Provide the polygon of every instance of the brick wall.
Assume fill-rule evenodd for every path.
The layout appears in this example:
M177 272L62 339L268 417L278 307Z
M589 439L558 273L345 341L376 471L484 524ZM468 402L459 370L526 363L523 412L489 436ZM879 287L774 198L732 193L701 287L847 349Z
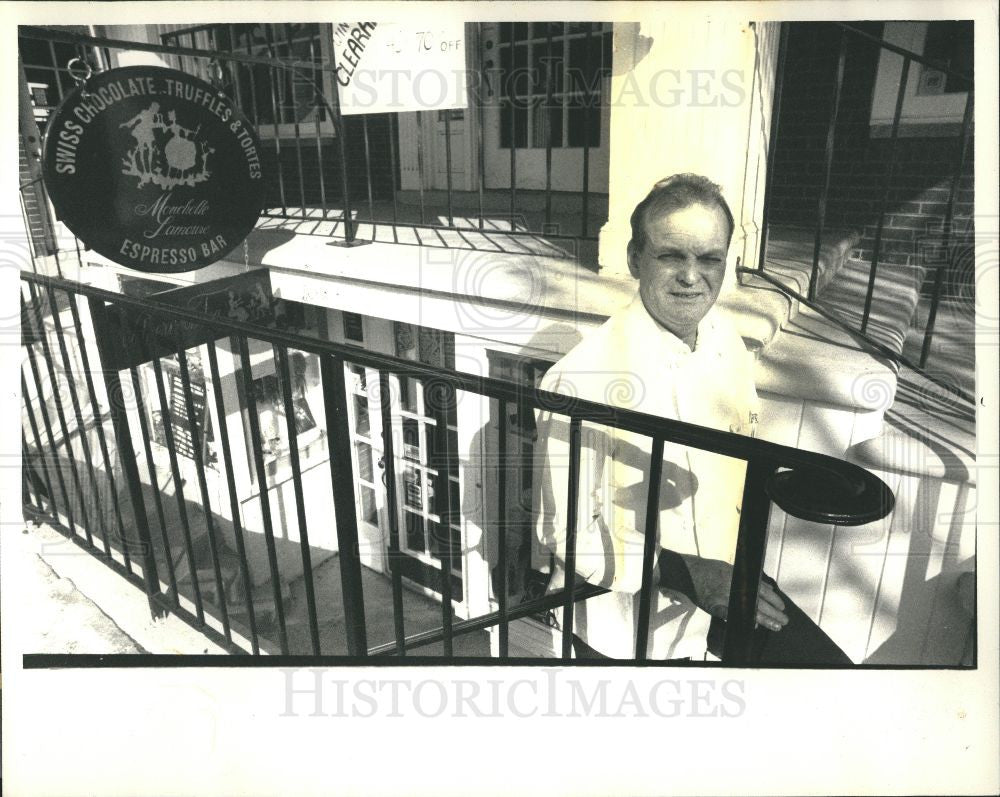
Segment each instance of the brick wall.
M303 195L307 207L321 209L324 192L328 211L339 210L343 206L339 143L336 138L325 136L318 141L313 131L303 129L298 143L294 137L282 137L277 144L265 125L258 129L264 152L263 162L267 181L267 207L282 207L282 185L285 207L302 207ZM397 176L392 175L389 137L393 128L389 113L368 116L369 159L366 163L362 117L345 117L347 152L346 156L349 194L352 208L367 216L367 175L370 167L372 177L372 193L375 200L391 200L393 185L398 185L398 154L397 159ZM278 155L280 150L280 172Z
M815 228L817 203L823 183L826 138L835 83L840 28L830 23L790 23L774 165L769 222ZM870 261L873 241L890 161L890 139L872 137L869 121L880 47L850 33L835 140L826 221L828 227L860 232L862 237L852 256ZM957 158L958 137L899 137L896 146L896 163L888 195L880 261L926 266L928 241L944 220L949 188ZM955 226L971 234L973 164L971 155L966 160L956 203ZM864 23L857 26L881 37L883 23Z

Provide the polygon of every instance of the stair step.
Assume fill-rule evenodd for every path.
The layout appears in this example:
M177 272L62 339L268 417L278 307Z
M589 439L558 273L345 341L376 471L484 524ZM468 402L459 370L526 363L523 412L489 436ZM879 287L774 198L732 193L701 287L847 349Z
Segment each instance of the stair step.
M807 293L815 252L815 231L807 228L773 225L768 230L766 268L776 267L786 272L793 272L801 275L796 280L803 295ZM860 233L855 229L826 229L821 237L817 271L817 296L829 285L844 266L852 250L860 239Z

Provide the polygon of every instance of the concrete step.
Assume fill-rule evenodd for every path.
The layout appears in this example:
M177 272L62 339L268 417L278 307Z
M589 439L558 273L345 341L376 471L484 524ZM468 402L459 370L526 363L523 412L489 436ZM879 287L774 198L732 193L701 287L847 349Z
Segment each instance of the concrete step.
M896 353L901 353L920 297L919 291L923 276L923 271L909 265L882 263L877 268L866 335ZM834 280L826 285L816 298L820 306L830 311L852 327L861 328L870 275L870 263L849 259Z
M772 268L795 283L798 293L807 295L815 252L815 231L807 228L778 225L771 225L768 230L766 264L768 271ZM860 232L852 229L833 228L825 230L821 237L817 269L817 296L829 285L844 266L851 252L860 238Z

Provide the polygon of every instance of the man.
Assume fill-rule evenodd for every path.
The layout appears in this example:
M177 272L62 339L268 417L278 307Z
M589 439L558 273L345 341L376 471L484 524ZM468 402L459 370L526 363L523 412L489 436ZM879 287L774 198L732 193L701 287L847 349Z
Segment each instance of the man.
M639 280L637 297L551 368L540 385L542 389L737 433L753 435L760 411L752 375L753 361L737 332L714 307L722 285L735 222L718 186L702 176L681 173L659 182L633 212L627 254L630 273ZM744 482L745 462L666 442L660 491L657 556L647 655L653 659L704 659L707 651L720 656ZM577 656L634 657L648 489L650 439L588 422L582 429L576 568L580 576L612 591L577 605L574 644ZM758 593L756 647L761 663L850 665L850 660L765 576ZM538 536L551 561L550 592L561 589L564 577L568 421L557 413L539 412Z

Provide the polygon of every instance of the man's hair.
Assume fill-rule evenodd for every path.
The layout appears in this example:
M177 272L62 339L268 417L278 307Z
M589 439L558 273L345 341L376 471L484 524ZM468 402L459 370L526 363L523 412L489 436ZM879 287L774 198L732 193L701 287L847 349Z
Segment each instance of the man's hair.
M640 250L644 249L646 242L645 222L650 211L654 210L665 214L697 204L720 207L723 212L729 227L727 242L731 240L735 225L733 215L718 185L704 176L690 173L682 173L670 176L657 182L648 194L635 208L631 216L632 242Z

